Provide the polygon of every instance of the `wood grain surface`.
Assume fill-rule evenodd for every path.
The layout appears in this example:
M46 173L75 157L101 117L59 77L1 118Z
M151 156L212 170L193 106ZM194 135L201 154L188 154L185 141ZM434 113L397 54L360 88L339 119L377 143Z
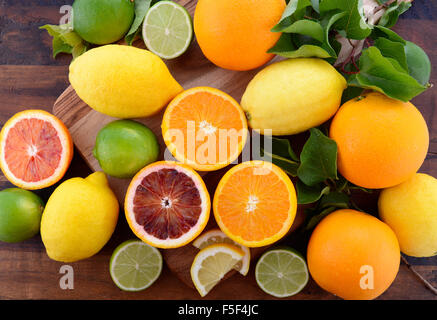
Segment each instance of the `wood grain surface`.
M71 58L66 55L59 56L56 60L51 57L51 38L37 27L48 23L57 24L62 15L59 11L60 7L73 1L49 0L0 0L0 121L1 125L16 112L31 108L39 108L51 111L56 100L68 86L68 68ZM14 244L0 243L0 299L199 299L197 292L189 288L166 267L157 282L147 290L136 293L122 292L113 284L108 271L109 258L117 245L123 241L134 237L121 213L116 230L112 238L99 254L91 258L70 264L74 268L75 281L73 290L62 290L59 285L61 263L50 260L47 256L39 236L22 243ZM204 58L199 49L197 43L193 43L188 52L181 57L168 63L174 77L187 88L199 85L218 86L238 100L247 83L258 70L247 72L231 72L216 68ZM437 83L437 31L435 22L437 18L437 4L431 1L415 0L411 10L402 16L395 29L399 34L423 47L433 63L432 82ZM437 177L437 114L434 110L437 104L437 91L433 87L412 101L424 115L430 130L430 149L426 160L420 171ZM253 265L247 278L237 274L219 284L206 298L211 299L272 299L259 289L255 283ZM397 277L392 286L378 299L436 299L435 295L425 288L403 262ZM413 268L432 284L437 287L437 258L406 258ZM303 292L289 299L335 299L336 297L322 290L311 280ZM70 168L63 180L76 176L86 177L91 171L77 150ZM284 239L283 243L294 247L304 253L309 235L297 232ZM362 200L367 211L375 213L377 194ZM46 201L55 186L36 192ZM205 175L209 187L214 186L220 175ZM192 14L196 0L181 0L183 4ZM0 174L0 189L13 186ZM214 75L206 81L205 75L212 71ZM191 75L180 71L188 69L192 70Z

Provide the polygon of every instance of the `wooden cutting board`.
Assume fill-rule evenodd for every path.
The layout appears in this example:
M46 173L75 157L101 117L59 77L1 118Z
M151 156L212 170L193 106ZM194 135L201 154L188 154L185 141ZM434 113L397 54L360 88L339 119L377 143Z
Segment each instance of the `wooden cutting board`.
M187 53L177 59L165 62L178 82L186 89L198 86L208 86L223 90L239 101L247 85L258 70L246 72L236 72L222 69L215 66L204 57L197 43L193 43ZM71 134L76 148L93 171L102 171L92 152L97 134L104 125L116 119L100 113L92 109L78 97L73 88L69 86L59 97L54 104L53 113L64 122ZM189 271L194 257L198 250L190 245L175 249L161 250L168 267L188 286L193 287ZM147 125L156 135L161 147L160 159L163 159L165 147L161 132L161 123L164 110L160 113L149 118L133 119ZM121 204L123 204L126 191L131 179L120 179L108 176L109 183ZM212 173L200 172L212 196L216 186L221 177L227 170L226 168ZM252 258L258 257L266 248L252 249ZM217 227L212 214L207 229ZM145 48L143 44L138 42L134 46ZM231 271L225 278L229 277L236 272Z

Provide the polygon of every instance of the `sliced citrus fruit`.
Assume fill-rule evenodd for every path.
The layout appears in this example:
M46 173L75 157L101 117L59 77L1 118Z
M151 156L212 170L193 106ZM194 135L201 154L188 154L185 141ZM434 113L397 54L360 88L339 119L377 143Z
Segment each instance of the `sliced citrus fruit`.
M249 247L256 247L268 245L282 238L289 230L295 218L297 207L297 202L295 189L290 179L283 170L269 162L259 161L248 161L235 166L228 171L219 182L214 196L213 207L215 218L220 228L226 235L239 244Z
M202 232L208 221L210 212L210 197L202 178L192 169L188 166L171 161L159 161L145 167L133 178L128 188L125 200L125 212L128 223L134 233L143 241L155 247L164 248L174 248L182 246L190 242Z
M307 284L309 277L307 265L301 254L290 248L282 248L280 249L274 249L264 253L258 261L255 270L256 281L263 291L278 298L288 297L299 293Z
M162 125L162 134L168 149L176 159L200 171L211 171L220 169L237 159L243 148L247 138L247 123L244 112L236 101L227 94L217 89L206 87L197 87L182 92L171 101L164 114Z
M219 229L213 229L204 233L200 236L193 242L193 246L199 249L203 249L210 245L220 243L225 243L229 244L234 245L240 249L244 252L244 256L242 260L233 268L243 275L246 276L249 270L251 256L250 253L250 249L237 243L228 237Z
M156 281L161 273L163 264L162 257L159 250L139 240L128 240L119 245L114 251L110 260L110 275L116 285L121 289L125 291L138 291L146 289Z
M149 9L143 23L142 35L145 43L148 49L162 58L167 59L172 59L180 56L188 49L193 37L193 29L191 17L186 9L182 6L172 1L160 1Z
M228 244L213 244L201 250L196 256L193 262L190 273L193 283L200 294L203 297L231 270L243 259L244 252L235 246Z
M73 145L71 137L68 130L62 122L52 114L42 110L27 110L16 114L6 122L1 131L0 136L0 166L7 179L13 184L22 188L31 190L40 189L53 185L63 177L70 164L73 154Z

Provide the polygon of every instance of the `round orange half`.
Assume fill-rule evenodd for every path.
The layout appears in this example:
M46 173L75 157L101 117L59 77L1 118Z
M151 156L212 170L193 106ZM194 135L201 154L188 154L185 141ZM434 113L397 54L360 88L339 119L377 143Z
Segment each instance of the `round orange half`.
M297 201L295 189L289 177L283 170L269 162L259 161L248 161L233 167L225 174L219 183L213 199L213 209L215 218L222 231L230 238L241 245L249 247L258 247L272 244L287 234L294 220L297 209Z
M57 118L53 115L43 110L26 110L16 114L5 123L0 133L0 166L7 179L13 184L24 189L32 190L45 188L54 184L62 178L68 168L73 156L73 146L72 139L65 125Z
M132 180L127 191L125 201L125 214L129 225L135 235L145 242L155 247L164 248L174 248L183 246L190 242L202 232L208 221L210 213L210 197L204 182L198 173L188 166L171 161L158 161L143 168Z
M175 158L181 162L186 164L199 171L210 171L217 170L226 166L239 157L247 138L247 122L244 112L238 103L229 95L217 89L206 87L197 87L185 91L180 94L170 103L165 112L162 123L162 134L168 149Z

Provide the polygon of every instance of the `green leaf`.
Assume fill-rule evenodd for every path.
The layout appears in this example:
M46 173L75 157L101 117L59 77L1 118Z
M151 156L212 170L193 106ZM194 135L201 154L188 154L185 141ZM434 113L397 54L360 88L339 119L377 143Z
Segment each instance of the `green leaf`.
M272 163L278 166L282 169L288 174L292 176L296 176L299 165L299 160L294 152L288 139L282 139L271 137L271 143L268 148L265 144L261 149L261 156L270 158ZM265 135L263 139L268 139Z
M361 95L364 90L363 88L352 86L348 86L343 92L342 96L341 105L348 101Z
M311 2L308 0L291 0L284 11L280 20L278 24L272 28L271 32L281 32L280 30L291 25L294 22L303 18L305 14L305 11L308 6L311 6Z
M388 59L383 56L378 48L374 47L369 47L363 51L359 61L360 72L357 74L350 77L348 81L349 85L375 90L383 93L392 98L407 102L417 95L424 91L426 87L422 85L415 79L406 73L399 71Z
M324 40L323 42L326 47L331 54L331 56L337 58L337 54L336 50L332 47L331 42L329 35L331 28L339 19L343 18L346 14L345 12L341 12L339 13L333 12L333 13L326 15L323 20L322 18L321 24L324 29Z
M311 4L314 10L318 13L320 13L319 6L320 0L311 0Z
M406 45L406 41L395 32L390 29L387 28L382 26L375 26L370 36L372 39L376 39L379 37L383 37L395 42L399 42Z
M314 228L322 219L331 213L337 210L337 208L335 207L329 207L316 214L311 212L313 214L311 215L310 215L307 223L305 228L306 230L310 230Z
M297 196L298 204L306 204L313 203L317 201L324 195L328 194L330 191L330 187L322 183L320 183L314 186L308 186L302 182L303 181L298 180L296 186L297 192Z
M350 208L349 203L349 197L345 193L339 192L330 192L330 193L323 195L318 205L318 207L324 209L322 208L333 207L346 209L345 208Z
M401 2L395 1L389 6L380 19L378 23L378 25L383 26L389 28L393 27L396 23L400 15L407 11L411 6L411 2Z
M431 63L429 58L422 48L413 43L409 41L406 41L406 45L404 47L407 62L408 70L409 74L417 80L420 84L425 85L429 83L431 71Z
M335 23L335 29L339 30L346 37L350 39L355 39L359 40L364 39L368 37L372 31L372 27L367 23L364 16L364 12L362 6L362 0L322 0L319 5L320 13L322 16L332 11L339 12L345 12L345 15Z
M334 140L331 139L326 136L317 128L312 128L310 131L310 136L304 146L300 156L301 164L297 172L300 180L310 187L329 179L333 180L337 179L337 146Z
M304 58L309 57L328 58L332 56L324 49L317 45L309 44L304 44L297 48L293 43L291 39L292 35L287 33L283 33L278 41L273 48L272 48L267 52L290 58Z
M136 37L140 32L141 30L140 26L141 26L143 22L147 12L151 6L152 0L135 0L135 17L133 22L128 32L125 37L125 41L126 41L128 45L132 45L133 42Z
M78 34L74 32L70 24L66 24L62 25L45 25L38 28L43 29L47 31L53 38L52 43L53 55L54 59L59 53L73 54L73 58L77 57L83 53L87 50L87 44Z
M405 72L408 72L408 68L406 56L404 49L404 45L399 42L395 42L386 38L380 37L375 40L374 46L378 48L383 56L394 59L397 61Z
M320 23L310 20L300 20L295 22L291 25L287 27L282 29L281 31L287 33L296 33L309 36L321 42L323 42L325 38L324 33L324 31Z

